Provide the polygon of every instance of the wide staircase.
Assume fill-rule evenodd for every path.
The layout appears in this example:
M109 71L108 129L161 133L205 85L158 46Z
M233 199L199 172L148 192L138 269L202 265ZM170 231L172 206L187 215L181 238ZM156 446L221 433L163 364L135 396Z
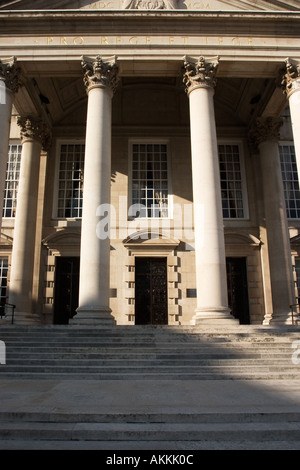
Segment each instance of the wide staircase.
M121 326L100 328L69 326L22 326L1 324L0 339L6 345L6 364L0 365L0 382L2 386L0 409L0 449L29 448L72 449L189 449L228 448L232 449L283 448L300 449L300 402L283 404L279 399L277 408L274 397L264 404L255 402L258 386L262 391L266 384L271 397L273 384L299 384L300 360L300 326L276 328L254 326L218 327L189 327ZM65 394L64 407L47 401L47 392L62 388ZM38 391L35 403L28 404L28 393L34 393L35 386ZM114 395L117 406L104 405L109 394ZM143 404L138 407L138 389L143 395ZM245 390L254 400L246 405ZM158 401L164 391L170 398ZM231 401L226 409L226 401L231 394ZM65 407L69 393L70 407ZM92 386L90 398L86 391ZM78 394L73 395L77 383ZM157 404L153 397L157 392ZM127 392L128 402L123 398ZM195 402L191 402L191 391Z

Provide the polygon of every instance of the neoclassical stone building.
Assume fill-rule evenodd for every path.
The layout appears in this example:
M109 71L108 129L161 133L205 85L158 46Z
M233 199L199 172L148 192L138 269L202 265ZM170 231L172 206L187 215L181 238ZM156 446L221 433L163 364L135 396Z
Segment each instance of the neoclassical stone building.
M291 323L300 284L300 197L298 181L300 158L300 9L298 0L221 0L117 0L89 1L2 0L0 4L0 172L1 216L0 263L1 303L16 305L14 323L97 324L167 324L171 325Z

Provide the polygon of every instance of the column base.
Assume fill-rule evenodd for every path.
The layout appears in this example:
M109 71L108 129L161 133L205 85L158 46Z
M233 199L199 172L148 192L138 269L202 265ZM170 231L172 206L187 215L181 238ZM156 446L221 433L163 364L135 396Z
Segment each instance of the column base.
M87 325L87 326L91 325L96 326L114 326L116 323L114 318L111 314L111 309L103 307L81 307L77 309L77 313L70 321L69 325L77 325L82 326Z
M292 312L286 312L282 313L274 313L270 315L270 318L268 318L268 323L271 326L288 325L299 324L300 320L299 314L295 312L292 315ZM267 324L266 321L266 317L264 320L264 324Z
M231 315L230 310L226 307L218 307L220 308L215 308L197 309L194 316L191 321L191 324L196 326L199 325L224 325L222 324L239 325L239 320L235 318Z

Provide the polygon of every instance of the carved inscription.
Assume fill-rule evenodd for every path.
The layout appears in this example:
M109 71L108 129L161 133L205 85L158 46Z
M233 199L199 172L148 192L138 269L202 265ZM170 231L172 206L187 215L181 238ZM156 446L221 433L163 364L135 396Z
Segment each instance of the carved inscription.
M104 9L114 9L114 2L112 1L99 1L92 3L82 8L83 9L95 9L99 10Z
M299 38L277 38L267 37L235 36L229 34L225 36L213 35L215 36L195 35L162 35L118 34L106 34L105 31L99 31L98 35L73 35L25 36L15 37L13 44L9 38L4 36L0 38L0 47L4 47L7 51L11 50L11 55L18 55L19 47L23 51L35 49L42 50L47 48L64 49L82 49L81 55L85 53L85 47L92 47L104 49L111 49L110 54L120 54L116 49L119 46L131 48L131 46L142 49L166 48L173 49L181 47L197 48L197 55L207 55L208 48L213 48L218 51L213 53L220 55L227 50L232 51L240 49L248 49L246 53L264 51L266 47L275 49L289 47L298 47Z
M166 46L164 45L177 46L185 45L194 46L209 46L232 47L249 47L254 46L259 48L265 45L269 46L272 45L272 39L247 37L229 36L192 36L174 35L166 36L144 35L111 35L101 34L97 36L57 36L37 37L15 38L15 44L24 46L51 46L55 47L59 46L70 47L87 45L92 46L138 45L141 46L149 45L154 46ZM6 44L6 38L0 38L0 45ZM278 47L278 39L276 45Z

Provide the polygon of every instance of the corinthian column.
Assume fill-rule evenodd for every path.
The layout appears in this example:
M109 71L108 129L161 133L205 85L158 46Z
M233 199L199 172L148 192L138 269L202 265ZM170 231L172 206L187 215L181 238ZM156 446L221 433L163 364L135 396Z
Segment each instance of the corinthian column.
M39 181L40 158L41 150L48 147L50 135L48 128L44 123L37 119L29 117L23 118L18 118L18 123L21 129L22 145L21 166L17 202L17 207L14 230L14 235L11 268L11 274L9 294L10 303L16 305L16 314L15 319L16 323L33 323L38 321L33 314L34 308L32 295L34 263L36 225Z
M225 249L219 168L217 141L213 98L216 81L216 76L218 61L208 62L201 56L197 61L185 59L184 67L185 67L184 81L189 98L193 184L194 219L196 270L197 296L197 306L193 322L197 324L205 322L213 322L217 324L225 320L235 321L230 314L228 306Z
M290 59L286 59L286 72L283 77L282 81L282 85L283 89L289 100L289 104L291 115L293 133L298 172L300 176L300 63L295 62Z
M112 96L117 84L117 67L115 58L109 61L103 61L99 56L95 60L83 59L82 64L84 72L84 81L88 96L88 109L87 114L83 201L81 244L79 300L78 314L73 318L73 323L79 323L110 324L114 323L109 304L110 278L110 244L109 231L102 233L98 230L100 219L100 215L104 216L109 209L111 185L111 106Z
M260 154L263 188L265 219L269 259L273 311L265 317L264 323L275 322L290 323L290 305L294 303L294 286L292 270L290 240L287 219L284 192L281 171L279 149L278 144L280 127L282 123L280 119L274 117L258 118L256 125L256 130L252 131L252 136L255 140Z
M19 78L20 74L16 63L16 59L13 58L7 61L0 61L0 231L2 223L3 201L5 185L6 169L8 154L9 138L11 118L13 98L14 93L18 91L20 84Z

